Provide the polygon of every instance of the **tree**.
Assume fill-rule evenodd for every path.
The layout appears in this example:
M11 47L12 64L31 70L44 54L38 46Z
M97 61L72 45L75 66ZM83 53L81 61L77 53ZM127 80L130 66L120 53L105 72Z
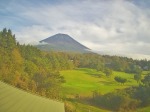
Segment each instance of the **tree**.
M112 70L107 68L106 68L104 72L106 75L108 77L112 75Z
M117 76L114 78L115 80L116 81L123 84L128 81L127 80L127 79Z
M145 86L150 87L150 73L148 73L144 78L142 81L142 82Z
M101 94L96 90L92 91L93 93L93 99L95 99L101 96Z
M115 92L111 93L108 93L99 97L98 96L95 100L94 98L96 105L99 105L104 108L110 109L116 112L128 112L135 111L137 107L140 102L138 100L130 98L128 95L120 93L121 92Z
M135 73L134 78L137 82L138 84L141 79L141 74L136 74Z
M59 99L59 92L61 83L65 82L64 76L60 76L59 72L55 72L62 69L68 69L73 68L73 62L68 58L68 54L64 53L65 54L62 53L54 52L47 56L48 52L41 52L40 50L33 46L29 45L21 45L15 41L15 35L13 35L10 29L8 31L6 28L2 30L4 31L0 31L0 80L1 80L22 89L43 95L47 97L55 98Z
M102 71L103 73L104 69L104 65L100 63L98 63L96 67L97 72L98 71Z

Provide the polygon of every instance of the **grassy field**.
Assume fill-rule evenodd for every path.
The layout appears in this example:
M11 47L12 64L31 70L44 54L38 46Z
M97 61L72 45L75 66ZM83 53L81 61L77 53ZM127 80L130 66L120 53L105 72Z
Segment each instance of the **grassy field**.
M106 77L106 75L100 71L97 71L93 69L81 68L80 69L72 70L67 70L59 72L64 76L64 77L66 81L67 82L63 84L63 88L62 90L65 97L70 98L75 98L76 93L82 97L88 97L93 95L93 91L95 91L95 90L102 94L108 93L116 90L121 89L134 85L138 85L136 81L134 79L134 74L130 74L122 72L113 71L113 75L110 77ZM72 102L72 104L71 105L75 107L77 112L90 112L88 111L95 112L111 112L107 110L94 107L87 104L87 105L83 103L76 102ZM121 84L117 83L114 79L115 76L119 76L127 79L127 81L125 84Z
M0 81L0 112L65 112L64 107L64 103L59 102L47 99L46 98L34 95L31 94L6 84Z
M66 81L67 82L63 84L63 92L64 94L68 94L72 95L74 94L78 94L86 96L92 95L92 91L96 90L100 92L101 94L105 94L106 93L111 92L117 89L122 89L128 87L132 85L137 85L137 82L133 79L134 75L133 74L129 74L122 72L118 72L114 71L112 76L110 77L106 77L104 73L96 71L97 70L92 69L80 68L81 69L71 70L61 71L61 74L65 77ZM120 76L126 78L128 81L124 85L122 84L117 83L114 79L115 76Z
M73 103L69 102L73 111L75 110L75 112L111 112L111 111L103 109L102 109L92 106L81 103L75 102L77 103Z
M148 107L147 107L139 109L138 110L137 112L150 112L150 106Z

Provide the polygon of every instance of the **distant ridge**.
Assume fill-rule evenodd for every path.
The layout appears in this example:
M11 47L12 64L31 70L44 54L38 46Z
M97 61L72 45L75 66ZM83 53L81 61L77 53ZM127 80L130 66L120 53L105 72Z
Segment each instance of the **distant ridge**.
M87 47L81 44L75 40L70 36L67 34L63 34L60 33L56 34L52 36L47 38L40 41L41 44L37 45L38 48L42 50L49 51L54 50L59 51L74 52L84 52L82 53L86 52L90 52L90 49Z

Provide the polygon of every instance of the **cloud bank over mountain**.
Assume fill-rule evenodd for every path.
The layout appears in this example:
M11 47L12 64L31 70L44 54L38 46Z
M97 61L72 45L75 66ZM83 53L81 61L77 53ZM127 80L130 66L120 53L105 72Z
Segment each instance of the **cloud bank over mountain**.
M4 27L11 28L16 35L17 40L22 43L30 43L38 41L57 33L63 33L68 34L78 41L92 49L98 51L120 54L133 54L132 57L136 56L137 53L138 58L146 58L150 57L150 30L149 32L150 26L150 1L146 0L101 0L68 0L70 1L64 0L57 0L53 1L45 0L42 1L34 0L27 1L23 0L18 1L16 0L2 0L2 2L0 5L0 20L1 24L0 29Z

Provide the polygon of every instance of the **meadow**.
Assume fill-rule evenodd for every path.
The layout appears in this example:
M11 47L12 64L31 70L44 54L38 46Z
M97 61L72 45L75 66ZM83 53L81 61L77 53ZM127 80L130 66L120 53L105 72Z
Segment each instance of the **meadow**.
M66 81L63 85L62 91L64 96L69 99L70 98L74 99L77 96L75 95L79 95L81 97L92 97L93 93L93 91L98 91L100 95L101 94L104 94L115 91L115 90L122 89L132 86L132 85L137 86L138 84L134 79L134 74L132 74L121 72L113 71L113 74L109 77L106 76L103 72L95 70L96 69L81 68L77 68L79 69L71 70L65 70L60 72L64 77ZM73 109L71 110L75 110L78 112L86 112L90 111L95 112L109 112L109 110L104 110L106 109L99 108L92 106L91 106L85 102L81 103L74 101L69 101L69 102ZM119 76L127 79L127 81L125 84L121 84L115 81L114 78L115 76Z
M108 93L116 90L121 89L134 85L138 85L138 84L134 79L134 75L132 74L121 72L113 71L113 73L110 77L106 77L106 76L103 72L99 71L94 70L96 69L78 68L80 69L70 70L61 71L61 75L63 75L66 81L67 82L63 84L63 93L69 95L78 94L86 96L92 95L93 91L95 91L95 90L102 94ZM115 81L114 78L116 76L120 76L127 79L127 82L125 84L121 84Z

